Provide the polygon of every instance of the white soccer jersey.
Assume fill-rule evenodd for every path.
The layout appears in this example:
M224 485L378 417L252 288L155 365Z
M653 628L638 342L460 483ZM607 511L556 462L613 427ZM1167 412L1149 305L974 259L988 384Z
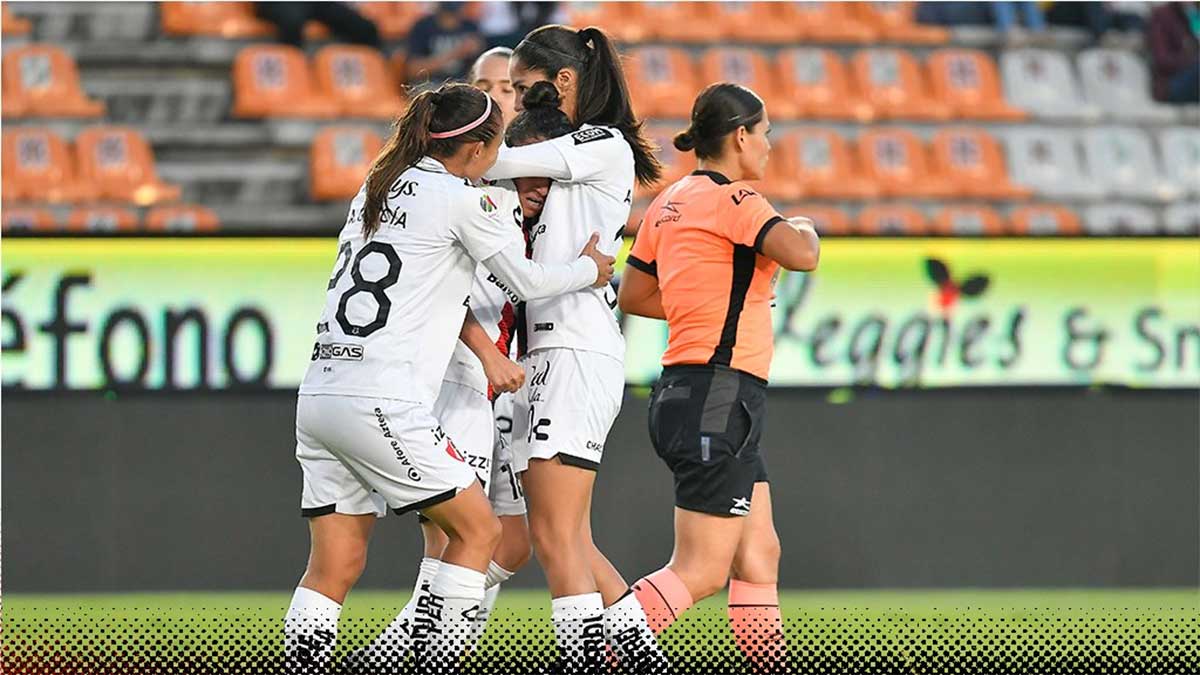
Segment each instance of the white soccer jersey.
M336 394L398 399L434 404L461 326L477 262L493 256L521 236L511 223L511 213L504 213L484 191L449 173L439 161L427 157L401 174L388 193L381 216L381 227L369 241L362 237L362 211L365 199L365 186L354 199L341 236L310 363L300 388L300 394Z
M632 149L617 128L585 124L575 133L527 146L502 148L497 163L488 174L488 178L548 177L554 180L539 218L531 233L533 260L546 264L560 264L576 258L593 232L599 233L601 252L615 256L621 245L621 233L629 217L635 178ZM591 288L540 300L529 300L526 309L530 350L551 347L562 347L600 352L624 360L625 345L614 313L616 295L611 286L600 289Z
M501 352L508 356L514 337L516 310L521 298L512 289L481 263L477 267L470 293L469 306L478 321ZM455 344L454 349L444 380L461 384L485 395L489 393L489 385L480 361L460 339ZM518 197L514 189L509 185L485 186L481 188L495 201L506 224L511 223L516 236L521 236L522 214Z

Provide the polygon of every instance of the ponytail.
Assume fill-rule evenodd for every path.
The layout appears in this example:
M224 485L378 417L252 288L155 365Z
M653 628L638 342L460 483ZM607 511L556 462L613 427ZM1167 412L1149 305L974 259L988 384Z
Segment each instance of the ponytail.
M654 154L655 146L644 134L642 122L636 118L619 56L611 39L599 28L589 27L578 30L558 25L549 25L534 30L516 47L513 54L525 67L538 70L552 80L562 68L570 68L578 75L579 85L576 95L576 124L594 124L616 127L633 150L636 180L647 187L661 179L662 168Z
M488 143L501 132L502 122L499 106L492 104L487 94L469 85L459 83L445 85L434 91L423 92L415 97L406 111L393 125L394 131L369 169L365 184L366 195L362 216L362 234L368 240L378 231L385 217L390 217L386 204L389 192L402 173L414 166L425 156L443 158L451 156L464 144L474 142Z

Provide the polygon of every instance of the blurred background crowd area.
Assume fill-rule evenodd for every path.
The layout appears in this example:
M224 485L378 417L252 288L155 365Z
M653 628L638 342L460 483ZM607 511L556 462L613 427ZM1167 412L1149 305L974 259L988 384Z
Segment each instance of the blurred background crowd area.
M7 2L3 4L3 226L4 232L195 232L325 235L334 233L407 95L421 87L463 77L475 56L492 46L514 46L528 30L546 23L601 26L620 41L637 110L660 147L668 183L694 168L694 157L673 151L670 136L685 126L694 94L713 81L743 82L765 97L775 130L771 174L758 186L787 213L812 216L823 234L853 236L1188 236L1200 233L1200 86L1198 3L1092 2L485 3ZM639 190L628 233L656 190Z

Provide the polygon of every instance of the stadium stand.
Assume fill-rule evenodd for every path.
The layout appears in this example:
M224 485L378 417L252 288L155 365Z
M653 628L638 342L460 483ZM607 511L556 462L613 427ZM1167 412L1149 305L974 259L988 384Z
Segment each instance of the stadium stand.
M140 218L138 213L128 208L123 207L98 205L92 206L78 207L71 212L67 220L66 226L68 230L78 232L133 232L140 228Z
M1 220L4 233L25 231L44 232L57 230L57 222L54 215L49 209L34 207L4 207Z
M1200 184L1200 109L1152 101L1145 54L1135 48L1095 48L1076 32L1053 29L1033 47L1009 48L991 27L947 28L916 24L912 3L580 3L563 6L571 23L602 26L620 40L634 99L667 169L664 184L636 191L635 216L660 187L695 168L694 155L673 151L670 139L686 124L695 92L718 78L738 81L760 91L770 106L776 149L761 189L787 213L808 213L825 233L849 236L928 234L983 236L1182 235L1195 232ZM136 231L335 231L394 114L403 108L403 38L429 3L355 3L381 29L385 51L331 44L319 30L305 50L274 44L275 30L257 18L250 2L3 3L3 196L6 222L61 228L70 220L65 204L129 208L146 225ZM205 210L149 209L181 199Z
M146 231L175 233L184 232L213 232L220 229L219 219L213 211L205 207L194 205L173 205L152 207L146 214L145 227Z

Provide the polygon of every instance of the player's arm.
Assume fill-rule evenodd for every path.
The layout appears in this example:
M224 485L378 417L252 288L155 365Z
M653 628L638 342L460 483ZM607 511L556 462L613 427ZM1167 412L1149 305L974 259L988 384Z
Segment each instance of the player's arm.
M797 217L788 219L779 219L761 238L761 242L758 247L760 252L785 268L794 271L811 271L817 268L820 256L820 239L808 218Z
M623 313L652 318L665 320L666 316L662 304L662 298L657 277L641 268L628 263L622 275L618 293L618 304Z
M514 237L509 244L498 252L482 260L485 267L513 289L519 296L527 300L535 300L580 290L589 286L599 288L607 284L613 276L615 259L602 253L597 248L598 236L594 233L578 259L566 265L543 265L526 258L524 244L520 237Z
M459 338L480 360L489 383L495 392L516 392L523 383L525 377L523 368L513 362L498 349L470 309L468 307Z
M496 162L484 177L493 180L508 179L524 177L546 177L556 181L582 183L601 179L613 166L623 162L632 162L632 154L627 143L614 131L600 127L590 127L571 134L519 147L502 146Z

